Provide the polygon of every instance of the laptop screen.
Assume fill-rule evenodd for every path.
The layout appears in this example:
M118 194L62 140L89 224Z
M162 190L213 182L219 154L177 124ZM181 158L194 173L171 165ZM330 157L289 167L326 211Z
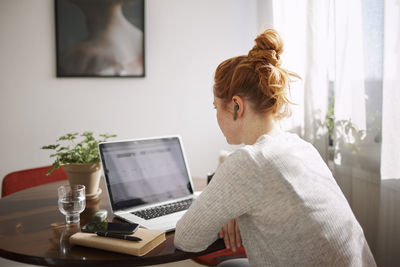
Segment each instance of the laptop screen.
M163 138L102 143L99 145L106 181L111 203L113 210L119 210L145 204L149 204L187 196L193 193L188 172L180 142L178 137Z

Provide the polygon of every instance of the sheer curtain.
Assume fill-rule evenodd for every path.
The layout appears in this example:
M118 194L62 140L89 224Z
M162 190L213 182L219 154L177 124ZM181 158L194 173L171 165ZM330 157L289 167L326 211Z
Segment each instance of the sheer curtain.
M376 7L373 1L354 0L350 1L336 0L334 4L334 33L335 41L334 50L335 58L334 93L335 97L334 112L335 119L334 146L335 155L333 169L334 175L354 212L364 231L371 249L375 252L376 244L377 215L379 207L380 193L379 187L380 177L379 171L380 159L380 121L381 107L382 73L382 23L379 14L383 10ZM376 46L371 46L372 42Z
M318 150L323 158L328 161L328 132L324 124L326 114L328 105L328 90L329 84L328 80L329 48L329 20L330 16L329 7L329 1L309 0L299 0L295 1L287 0L281 0L277 1L272 1L273 19L273 27L281 34L285 44L285 50L282 57L284 63L284 67L299 74L303 80L294 82L291 87L292 100L299 105L293 106L293 116L283 122L283 127L299 134L306 140L312 143Z
M305 139L314 144L331 169L337 182L347 199L363 229L372 251L376 254L378 243L378 217L381 199L380 182L382 129L384 139L387 138L388 149L394 152L391 148L393 136L385 136L390 134L382 123L383 29L383 2L379 0L320 0L272 0L273 27L279 31L285 42L286 48L283 61L285 66L299 74L304 79L293 86L294 100L301 105L294 108L294 116L284 124L287 129L295 130ZM389 53L392 61L391 67L400 62L398 56L399 38L397 44L393 44ZM388 123L396 133L392 124L395 112L387 105ZM385 163L389 164L388 169L392 170L393 162L386 161L384 147L382 153L382 171ZM399 34L399 20L389 23L398 25L395 33ZM399 167L399 157L392 153L389 157L394 157ZM398 5L400 0L387 0ZM398 72L390 77L400 78ZM398 58L393 57L396 49ZM400 103L391 98L392 103ZM391 92L389 99L396 93ZM385 72L385 78L389 74ZM331 140L329 145L328 136Z
M384 55L383 94L382 135L382 165L381 167L382 179L399 179L400 177L400 114L399 110L400 96L400 0L385 0L384 41Z
M382 118L382 139L381 162L381 197L378 221L377 258L382 266L400 266L400 242L397 241L400 239L399 227L400 223L400 215L398 211L400 206L400 140L399 136L400 130L400 110L399 106L400 100L400 0L385 0L384 5L384 38L383 69L383 95Z
M335 55L335 86L334 90L335 96L335 106L334 113L336 121L345 120L352 121L353 124L357 126L359 130L366 130L365 101L365 92L364 81L365 77L364 70L364 51L363 38L362 15L361 0L342 1L333 1L334 8L333 13L334 19L333 23L334 31L334 50L332 51Z
M400 211L400 113L400 0L323 0L270 0L273 19L272 26L279 31L285 41L284 64L287 68L298 73L304 79L292 85L292 97L299 105L294 107L292 118L284 121L284 128L296 132L315 145L324 159L328 162L337 182L347 199L363 229L370 247L379 266L400 266Z

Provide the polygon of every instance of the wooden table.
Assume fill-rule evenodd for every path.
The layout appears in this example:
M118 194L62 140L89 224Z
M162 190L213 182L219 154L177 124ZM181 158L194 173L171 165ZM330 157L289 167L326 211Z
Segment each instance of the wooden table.
M8 259L25 263L48 266L141 266L158 264L184 260L219 250L225 247L222 240L218 240L205 251L198 253L188 253L176 249L173 244L174 232L167 233L167 240L162 244L143 257L138 257L78 246L69 246L69 236L80 230L80 225L86 224L99 209L108 209L109 221L113 219L110 206L102 182L101 187L103 192L97 200L87 201L86 208L81 215L81 224L70 227L65 226L65 216L59 212L57 204L57 188L68 181L61 181L24 190L0 199L0 256Z

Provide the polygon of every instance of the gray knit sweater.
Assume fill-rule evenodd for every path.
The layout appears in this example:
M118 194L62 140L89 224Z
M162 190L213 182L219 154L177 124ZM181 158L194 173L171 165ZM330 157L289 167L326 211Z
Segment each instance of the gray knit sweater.
M253 144L239 149L229 156L216 172L211 182L178 223L175 234L175 246L181 250L197 252L205 249L217 239L217 233L230 219L237 218L244 246L251 266L376 266L362 230L346 200L328 168L314 147L294 134L282 133L276 136L263 135Z

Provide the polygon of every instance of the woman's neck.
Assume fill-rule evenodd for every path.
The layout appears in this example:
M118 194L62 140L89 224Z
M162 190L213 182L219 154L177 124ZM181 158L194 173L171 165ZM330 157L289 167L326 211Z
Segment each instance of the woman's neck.
M85 15L86 19L86 24L88 28L89 38L103 37L105 33L111 31L113 27L118 26L124 25L125 21L124 17L122 13L122 2L108 3L99 3L87 2L89 3L82 2L79 6Z
M257 141L260 136L264 135L268 135L273 136L279 134L281 131L279 124L273 116L269 114L269 115L252 116L252 117L245 125L243 133L243 137L242 139L244 144L248 145L252 145Z

